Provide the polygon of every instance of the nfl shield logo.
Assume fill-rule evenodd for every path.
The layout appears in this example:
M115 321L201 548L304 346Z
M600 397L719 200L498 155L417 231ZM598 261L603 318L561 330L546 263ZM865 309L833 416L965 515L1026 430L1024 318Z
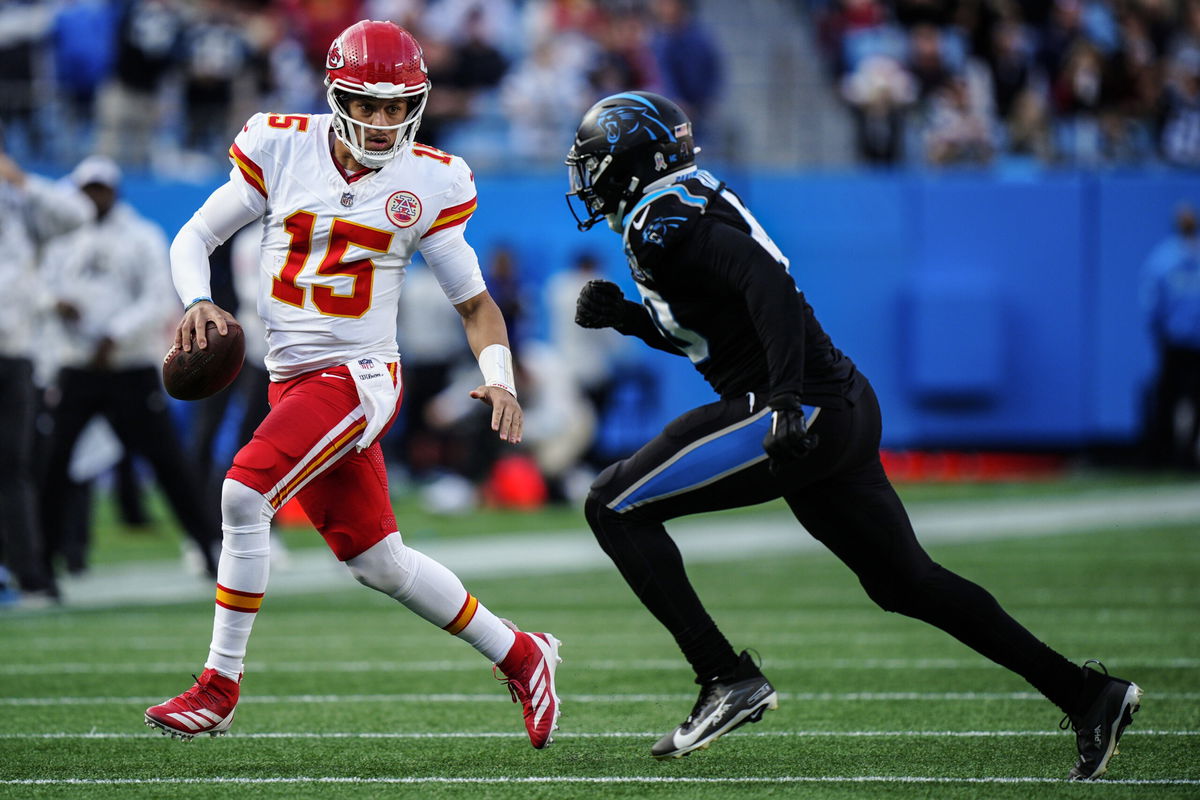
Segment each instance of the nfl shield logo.
M364 369L370 369L374 368L374 364L373 359L369 358L363 358L358 361L359 366Z
M354 194L348 191L343 193L341 197L340 202L343 207L352 207L354 200Z

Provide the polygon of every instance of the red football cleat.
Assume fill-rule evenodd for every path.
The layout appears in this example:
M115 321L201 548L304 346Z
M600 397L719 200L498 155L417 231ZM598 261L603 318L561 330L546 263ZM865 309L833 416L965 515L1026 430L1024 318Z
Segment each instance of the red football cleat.
M552 732L558 728L560 706L554 683L556 667L562 661L558 654L559 640L547 633L527 633L517 631L515 644L502 662L496 666L505 676L504 681L510 690L514 701L522 704L526 729L533 747L540 750L553 742Z
M231 725L239 695L239 683L220 675L216 670L206 669L189 690L178 696L145 710L145 725L161 729L162 733L187 741L197 735L206 733L212 736L224 735Z

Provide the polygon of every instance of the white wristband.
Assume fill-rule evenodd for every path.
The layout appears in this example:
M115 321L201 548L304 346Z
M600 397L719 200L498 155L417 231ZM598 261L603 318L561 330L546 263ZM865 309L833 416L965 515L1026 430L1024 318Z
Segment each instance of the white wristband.
M493 344L484 348L481 352L478 359L485 385L500 387L516 397L515 380L511 349L501 344Z

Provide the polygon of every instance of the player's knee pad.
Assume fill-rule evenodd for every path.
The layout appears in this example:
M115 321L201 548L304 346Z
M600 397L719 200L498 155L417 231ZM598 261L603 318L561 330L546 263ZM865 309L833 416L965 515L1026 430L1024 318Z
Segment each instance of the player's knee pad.
M274 514L274 509L260 492L236 480L226 478L223 483L221 498L222 524L223 529L257 529L269 524Z
M411 591L416 576L414 552L405 545L399 533L392 533L359 555L344 561L354 578L364 585L377 590L402 602Z

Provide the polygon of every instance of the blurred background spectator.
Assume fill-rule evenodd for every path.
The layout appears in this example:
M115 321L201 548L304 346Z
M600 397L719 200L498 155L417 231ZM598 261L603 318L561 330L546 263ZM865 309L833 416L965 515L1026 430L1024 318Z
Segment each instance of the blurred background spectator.
M216 575L220 525L215 509L202 490L203 482L185 455L170 416L159 372L162 356L170 344L172 326L180 306L170 284L167 240L161 229L119 199L120 169L104 156L91 156L79 164L69 177L94 203L96 220L50 241L42 255L45 284L54 312L51 339L57 346L56 398L41 507L46 563L51 568L68 552L63 499L75 446L89 420L104 416L126 451L148 460L179 524L196 545L209 575ZM75 573L87 568L86 544L76 543L67 565Z
M0 7L0 110L19 158L65 169L85 152L100 151L127 167L200 177L220 168L225 144L245 116L270 105L298 113L325 110L320 71L329 40L345 26L364 16L391 18L411 28L424 44L435 91L423 125L423 140L463 156L479 169L500 166L555 167L579 113L600 97L621 89L647 89L673 96L690 113L710 157L749 164L992 165L1027 162L1098 167L1160 163L1195 166L1200 157L1200 0L796 0L792 5L755 1L740 8L713 0L206 0L12 0ZM774 137L775 147L754 147L761 137Z
M35 444L40 390L35 371L35 361L44 350L37 333L48 300L38 270L41 248L53 238L85 225L95 215L92 205L76 187L58 185L42 177L28 174L4 152L4 134L0 127L0 253L0 277L6 289L0 293L0 416L5 422L0 428L0 563L5 567L0 575L0 595L10 595L17 590L48 603L60 596L52 569L46 569L35 478L37 455Z
M1183 205L1176 211L1173 232L1150 252L1142 272L1144 306L1158 356L1157 377L1154 383L1148 434L1149 455L1152 465L1161 467L1194 468L1200 464L1200 237L1195 209L1190 205Z
M575 324L577 300L581 289L590 280L604 278L599 261L591 251L583 251L576 254L568 267L555 273L545 285L544 307L549 327L549 342L561 365L566 379L570 381L589 407L588 416L598 424L603 419L617 385L618 358L625 348L628 339L612 329L585 329ZM599 448L599 442L594 439L584 449L584 459L593 471L597 472L609 463ZM532 371L536 374L546 372L536 368L550 361L544 355ZM561 396L566 394L565 390L557 392Z

